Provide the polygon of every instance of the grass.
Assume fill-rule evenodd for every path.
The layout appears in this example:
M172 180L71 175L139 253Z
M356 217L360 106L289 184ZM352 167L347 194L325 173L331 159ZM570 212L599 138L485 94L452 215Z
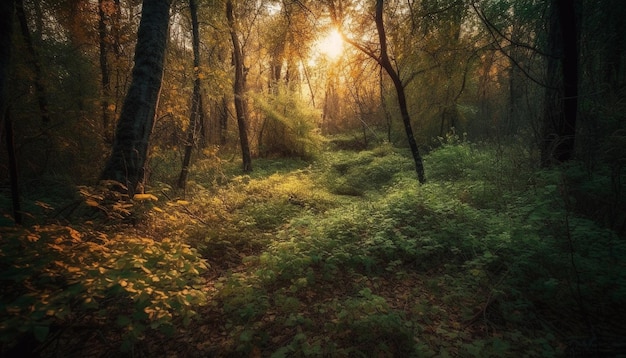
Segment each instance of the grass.
M360 152L333 152L314 163L286 160L257 160L253 174L241 176L235 163L196 163L197 168L211 167L222 179L193 174L183 199L165 184L151 188L158 201L142 201L129 210L144 219L133 227L113 227L132 238L107 254L128 265L121 268L127 281L146 291L146 276L133 269L133 263L146 239L133 238L149 236L161 262L151 262L151 272L178 265L187 266L185 280L160 282L172 293L148 306L150 312L175 310L155 321L141 315L133 318L133 308L116 314L132 319L94 323L93 329L79 332L69 326L58 337L35 331L41 341L67 343L69 333L88 335L92 332L134 331L127 326L140 323L145 327L139 335L105 334L111 346L121 341L137 355L169 354L180 356L381 356L456 356L471 357L588 355L619 349L620 323L626 316L621 308L626 300L626 243L615 231L568 204L567 178L577 179L571 185L592 186L601 180L583 181L577 171L538 171L526 155L512 146L503 149L461 142L448 142L424 158L430 183L420 186L414 175L409 157L387 145ZM127 295L138 311L146 312L146 302L136 300L142 292ZM183 257L169 251L171 237L186 250ZM93 315L93 307L72 307L72 315ZM69 348L61 344L42 351L50 355L68 352ZM76 228L85 236L93 235L94 226L84 223ZM76 349L86 352L105 349L103 342ZM205 265L205 270L189 271L189 262ZM174 307L170 296L179 297L179 292L194 292L194 296L181 295ZM77 319L52 321L53 325L81 322ZM99 312L113 311L113 307L104 303ZM177 318L176 309L194 320ZM587 342L589 337L598 337L596 346ZM3 302L20 299L3 295ZM90 286L91 292L101 292L98 287ZM606 187L591 192L601 195ZM81 258L71 254L73 264ZM86 279L98 272L87 271Z

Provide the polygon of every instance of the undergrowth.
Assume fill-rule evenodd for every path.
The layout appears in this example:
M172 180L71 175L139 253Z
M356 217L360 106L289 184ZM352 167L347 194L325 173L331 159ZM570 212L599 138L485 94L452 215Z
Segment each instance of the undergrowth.
M82 188L84 214L88 208L124 223L119 236L105 231L93 214L89 225L43 225L21 230L4 229L1 256L3 286L12 288L2 294L2 338L6 348L31 333L40 352L58 354L49 342L69 342L59 338L67 325L88 323L121 342L128 349L157 343L157 335L172 334L168 350L182 356L460 356L467 357L605 355L620 350L626 299L626 244L618 229L625 190L607 186L606 172L588 173L581 164L544 171L533 166L532 154L513 142L505 148L466 142L451 136L424 158L429 184L418 185L409 156L387 144L364 152L330 152L317 162L259 160L252 175L234 175L228 162L197 163L215 169L205 178L196 172L184 193L156 182L129 206L110 205L96 190ZM594 198L610 198L618 213L597 218L584 209L595 204Z

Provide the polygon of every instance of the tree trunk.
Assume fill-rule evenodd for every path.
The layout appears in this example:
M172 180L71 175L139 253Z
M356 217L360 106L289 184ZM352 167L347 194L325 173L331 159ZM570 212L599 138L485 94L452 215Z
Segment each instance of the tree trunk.
M20 199L18 168L14 140L14 134L12 120L10 117L10 112L7 107L4 112L5 130L5 136L8 156L12 204L13 215L15 223L18 225L22 225L22 217Z
M243 167L243 172L248 172L252 171L252 164L248 138L247 131L247 115L244 95L245 89L245 78L243 58L243 54L237 33L233 10L233 4L231 0L226 1L226 15L230 29L230 33L233 45L233 57L235 69L234 94L234 100L240 139L242 153Z
M547 76L549 84L558 88L546 88L544 135L541 157L543 166L548 166L555 163L560 163L570 160L573 156L575 148L575 138L578 102L578 21L575 10L575 3L571 0L552 0L552 12L548 44L551 56L548 60Z
M132 73L131 83L123 104L119 120L116 129L116 134L111 155L101 175L101 180L112 180L124 185L126 191L132 196L135 192L137 186L144 178L145 172L144 168L148 150L150 135L153 127L161 86L166 46L168 33L170 0L146 0L143 5L135 52L135 62Z
M423 164L421 156L413 134L410 115L408 110L404 86L398 74L394 68L388 56L386 35L383 20L383 0L377 0L375 20L380 42L380 54L379 63L389 75L395 87L402 119L407 137L409 146L414 160L417 175L420 183L425 183L425 176Z
M219 108L219 144L223 146L227 144L228 121L229 115L228 100L226 94L221 97L220 103L218 104Z
M200 105L200 75L199 71L200 63L200 48L199 31L197 11L197 4L196 0L189 0L189 4L192 28L192 43L194 58L194 81L190 119L187 135L187 140L185 146L185 150L182 167L178 182L178 186L181 190L185 188L191 159L191 156L195 140L195 134L197 125L199 121Z
M12 48L11 42L13 30L14 0L5 0L0 3L0 115L4 121L6 142L7 149L11 189L12 205L14 221L19 226L22 222L17 164L17 157L16 157L12 122L9 116L8 101L8 79Z
M15 0L15 10L20 25L20 29L28 52L31 59L31 64L34 74L34 82L37 98L39 108L42 121L46 123L50 121L47 99L43 82L43 77L41 67L37 53L35 49L30 31L28 27L28 22L25 13L23 0Z
M12 48L13 19L14 15L14 0L4 0L0 2L0 116L4 116L6 108L8 107L8 82L10 65Z
M111 89L110 84L110 71L108 61L108 37L106 25L107 25L107 16L104 10L105 5L103 0L99 0L98 5L99 23L98 21L99 44L99 59L101 75L102 95L101 105L102 117L103 135L107 143L112 142L113 138L111 118L109 106L110 106Z

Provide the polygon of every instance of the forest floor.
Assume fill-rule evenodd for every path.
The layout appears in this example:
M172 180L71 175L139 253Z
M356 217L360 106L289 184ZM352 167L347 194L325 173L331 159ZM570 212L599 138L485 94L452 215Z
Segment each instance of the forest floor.
M564 206L562 172L541 172L522 156L463 143L446 144L424 158L429 182L421 186L415 178L410 156L386 145L362 152L329 152L313 163L286 159L256 160L254 173L236 176L236 165L210 156L198 160L184 194L157 180L130 208L93 189L81 188L82 203L76 207L62 206L67 222L45 231L42 224L27 232L3 230L28 242L42 242L49 236L62 259L55 258L53 267L63 267L66 282L82 281L75 293L84 303L53 290L46 294L41 307L33 304L20 331L32 331L42 356L119 356L120 345L127 356L154 357L284 357L288 356L379 357L481 357L620 356L623 348L626 288L626 247L623 237ZM34 289L21 296L4 293L2 305L12 318L0 327L5 330L24 321L25 311L16 308ZM99 258L62 248L61 230L70 236ZM23 267L14 262L6 264L9 249L3 248L2 264ZM25 279L32 286L50 286L49 280L44 284ZM38 309L43 312L39 318L31 318ZM13 337L3 331L3 342ZM2 353L12 352L8 343ZM42 209L58 215L60 210Z

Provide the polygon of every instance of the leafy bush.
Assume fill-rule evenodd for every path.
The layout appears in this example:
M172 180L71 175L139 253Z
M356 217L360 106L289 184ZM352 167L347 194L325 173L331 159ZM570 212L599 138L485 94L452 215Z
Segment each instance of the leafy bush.
M84 228L79 231L72 227L53 225L34 227L30 229L3 229L3 241L0 250L0 281L3 286L0 307L3 317L0 324L0 340L7 345L16 344L24 334L32 334L40 343L57 337L49 333L57 326L88 320L95 330L102 325L118 326L124 339L124 348L143 338L146 330L157 329L165 333L172 332L177 321L187 325L195 314L195 307L207 303L200 272L207 268L207 263L196 255L195 250L183 243L168 239L158 241L148 238L129 235L113 237Z
M412 162L408 159L396 151L388 143L373 149L373 150L356 153L340 151L328 156L325 162L326 169L320 179L324 184L332 193L342 195L360 196L365 194L366 191L380 189L387 185L391 184L396 177L401 174L412 168Z

